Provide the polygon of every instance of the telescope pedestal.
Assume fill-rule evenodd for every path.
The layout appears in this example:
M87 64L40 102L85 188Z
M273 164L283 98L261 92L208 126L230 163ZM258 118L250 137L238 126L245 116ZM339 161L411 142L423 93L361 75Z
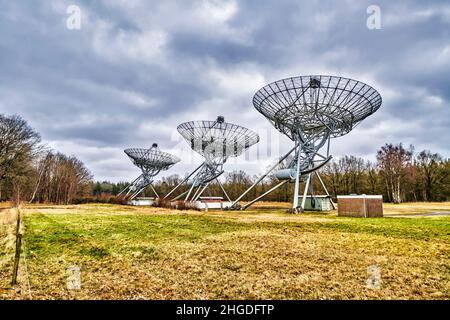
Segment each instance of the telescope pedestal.
M119 196L125 193L125 197L129 199L129 200L133 200L135 198L148 186L150 186L153 192L156 196L156 198L159 198L159 196L152 184L153 180L150 179L143 174L142 174L129 185L121 191L118 195Z

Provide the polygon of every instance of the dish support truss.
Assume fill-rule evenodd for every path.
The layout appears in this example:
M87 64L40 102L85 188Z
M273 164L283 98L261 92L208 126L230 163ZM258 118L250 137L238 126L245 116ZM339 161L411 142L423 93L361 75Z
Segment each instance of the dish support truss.
M312 181L316 176L325 194L329 197L331 205L335 210L335 206L327 189L323 181L318 172L318 170L328 163L333 157L329 154L330 140L331 136L329 131L325 129L312 135L306 135L299 129L295 136L295 146L288 152L250 187L239 197L233 202L229 209L239 209L244 210L270 193L290 182L295 182L294 193L294 197L291 212L296 213L303 212L308 194L314 198L315 194ZM272 172L276 170L275 176L281 181L279 183L256 198L241 207L238 202L252 189ZM286 169L278 169L281 163L293 154L294 155L288 164ZM305 182L305 185L301 203L299 201L300 195L300 183ZM319 151L326 145L326 153Z
M133 163L141 169L142 174L120 192L118 196L124 195L125 198L132 200L138 196L147 186L149 186L157 198L160 198L153 185L154 177L160 173L160 172L168 169L176 163L180 161L178 158L167 153L161 151L155 142L149 150L141 149L126 149L125 153L129 156Z
M222 184L218 178L223 174L223 162L219 161L205 161L198 167L187 176L163 198L166 199L171 195L182 185L186 183L191 179L192 181L190 188L186 191L180 194L170 201L175 201L181 199L183 196L185 202L193 202L198 200L212 182L217 182L226 198L230 202L232 202Z
M191 173L164 197L164 200L171 195L182 185L192 179L191 185L189 189L171 200L174 201L183 197L186 202L198 200L212 182L216 181L227 199L230 203L232 201L218 178L224 173L223 166L229 157L236 157L243 153L246 149L255 144L259 141L259 136L255 133L248 129L231 123L226 123L223 116L218 116L215 121L192 121L181 124L177 128L180 133L190 145L192 149L204 157L205 161Z
M210 153L204 153L205 161L193 171L164 197L164 199L168 198L172 194L182 185L189 182L189 178L192 181L189 189L172 199L170 200L175 201L181 199L183 196L185 202L193 202L198 200L212 182L216 181L219 185L222 191L229 202L232 202L223 186L218 178L224 173L223 166L227 159L227 153L212 152Z
M157 198L159 198L159 196L155 189L153 185L152 186L154 176L158 174L160 172L158 171L157 173L153 175L148 173L143 173L130 184L119 193L118 196L120 196L124 193L124 197L130 200L132 200L138 196L148 185L151 189Z

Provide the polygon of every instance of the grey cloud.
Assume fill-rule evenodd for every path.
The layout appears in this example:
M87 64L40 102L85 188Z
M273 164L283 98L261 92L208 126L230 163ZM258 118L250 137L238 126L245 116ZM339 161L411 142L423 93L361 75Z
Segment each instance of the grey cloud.
M128 146L147 146L157 140L162 148L175 151L179 146L175 129L179 123L190 120L212 118L222 113L228 120L256 129L271 129L270 125L251 105L252 94L263 84L280 78L308 73L334 73L365 81L380 91L384 100L382 108L348 135L333 141L333 151L337 156L349 153L371 158L383 142L413 143L418 149L429 148L450 156L448 141L450 121L450 47L449 43L450 7L447 1L377 1L381 9L383 30L366 29L366 8L372 1L219 1L105 1L77 1L83 12L82 29L78 31L66 30L65 24L67 1L49 2L1 1L0 24L0 113L20 113L41 133L45 141L67 153L79 156L99 179L132 179L137 172L121 150ZM182 173L196 165L185 162L174 167L168 174ZM264 156L260 166L246 165L253 175L271 161ZM230 170L245 166L231 163Z

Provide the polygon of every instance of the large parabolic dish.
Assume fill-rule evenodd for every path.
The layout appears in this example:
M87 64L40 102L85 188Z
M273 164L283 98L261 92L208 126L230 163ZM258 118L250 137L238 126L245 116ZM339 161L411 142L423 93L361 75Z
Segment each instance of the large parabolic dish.
M261 88L253 97L253 103L255 108L274 124L276 128L293 140L298 140L299 130L304 135L310 136L327 132L332 138L344 135L351 131L357 124L380 108L382 101L380 94L372 87L362 82L342 77L317 75L319 76L300 76L276 81Z
M380 94L372 87L359 81L343 77L319 75L293 77L280 80L269 84L257 91L253 98L253 105L263 115L281 132L290 138L295 144L294 148L279 161L284 161L291 153L295 152L295 156L286 169L277 171L276 176L282 181L279 186L288 181L295 181L295 191L293 205L294 212L304 208L306 193L311 186L310 181L313 173L317 176L326 192L328 194L324 185L316 171L330 160L329 147L330 139L347 134L364 119L374 113L380 108L382 101ZM299 194L299 182L302 177L306 177L306 183L301 208L298 204ZM234 206L254 185L233 203ZM326 153L318 151L327 144ZM270 171L255 183L258 183L276 167L274 166Z
M167 170L181 160L177 157L165 152L161 151L156 143L154 143L151 148L147 149L139 148L133 148L125 149L124 151L136 166L140 168L143 173L123 190L119 195L124 193L130 200L136 197L146 186L150 186L158 198L158 195L152 185L153 179L159 172Z
M239 156L248 148L255 144L259 141L259 136L254 132L244 127L234 124L225 122L224 117L218 116L216 120L212 121L191 121L180 124L177 128L178 131L190 145L191 149L203 156L205 160L199 167L190 174L165 197L170 196L179 186L193 176L191 188L186 193L185 201L194 201L198 199L210 182L217 179L223 172L223 165L228 158ZM196 192L192 193L195 188L199 188ZM227 197L228 196L223 188L222 189ZM180 194L176 199L185 194Z

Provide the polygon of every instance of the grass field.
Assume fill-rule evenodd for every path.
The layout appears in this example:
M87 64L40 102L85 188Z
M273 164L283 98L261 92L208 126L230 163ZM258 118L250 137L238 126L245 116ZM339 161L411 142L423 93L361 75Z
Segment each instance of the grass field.
M244 212L222 212L172 211L167 209L143 208L114 205L44 206L33 205L25 208L24 233L27 263L33 299L450 299L450 216L402 218L409 215L433 212L450 212L450 203L385 205L385 218L371 219L337 217L335 212L291 215L269 203L262 203L260 207ZM14 225L6 223L9 211L5 210L0 215L0 246L0 299L25 299L29 297L25 269L22 263L20 277L21 285L11 289L10 282L14 244ZM74 265L81 267L81 290L67 290L67 268ZM368 269L373 265L381 271L381 287L377 289L367 287Z

